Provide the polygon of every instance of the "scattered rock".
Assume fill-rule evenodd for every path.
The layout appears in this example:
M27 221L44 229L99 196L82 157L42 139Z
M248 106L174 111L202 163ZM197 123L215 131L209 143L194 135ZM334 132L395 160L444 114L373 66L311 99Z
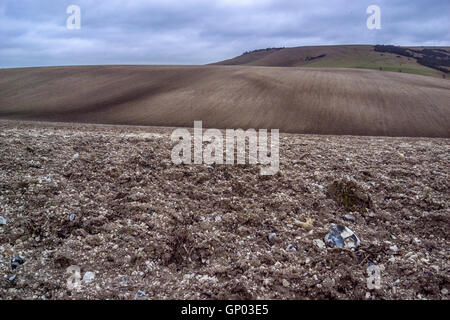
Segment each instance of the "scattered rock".
M352 222L356 222L356 217L355 217L352 215L345 215L341 218L345 221Z
M326 247L325 243L321 240L319 239L315 239L314 241L313 239L313 244L322 249L326 248Z
M399 249L398 248L396 245L392 245L394 246L390 246L389 249L394 252L398 252Z
M269 233L268 240L271 245L275 244L276 236L276 234L275 233L271 233L270 235Z
M441 271L440 270L439 266L433 265L431 265L431 269L432 268L437 272Z
M75 234L78 236L87 237L88 233L83 229L77 229L76 231L75 229Z
M15 283L15 281L17 277L17 275L13 274L5 278L6 281L9 282L10 285L14 285Z
M86 272L84 276L83 277L83 282L87 284L92 282L93 281L95 277L95 273L91 272Z
M147 295L144 291L140 290L136 293L135 298L137 300L141 300L147 296Z
M24 259L19 256L18 256L11 258L11 269L14 270L16 269L25 262Z
M288 245L286 250L291 252L295 252L298 250L291 244Z
M213 276L215 277L211 277L208 275L199 276L201 275L197 276L198 281L203 282L210 282L208 281L215 283L219 282L218 281L217 277Z
M288 280L284 279L283 279L282 283L284 287L289 287L290 284Z
M324 238L325 242L331 247L348 248L355 248L359 246L360 242L358 238L353 232L353 231L346 227L341 225L332 225L328 228L331 232L327 234Z
M298 226L299 225L305 229L309 230L313 229L313 227L314 219L308 218L307 218L305 222L298 222Z

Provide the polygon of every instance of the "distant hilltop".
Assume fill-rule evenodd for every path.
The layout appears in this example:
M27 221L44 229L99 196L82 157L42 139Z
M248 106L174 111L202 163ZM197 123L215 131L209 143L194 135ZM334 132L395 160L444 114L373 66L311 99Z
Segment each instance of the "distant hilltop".
M241 55L232 59L214 63L216 65L237 65L260 66L283 67L316 67L339 68L356 68L409 73L436 77L441 78L446 78L450 70L450 47L403 47L391 45L340 45L336 46L311 46L287 48L283 47L261 49L245 52Z

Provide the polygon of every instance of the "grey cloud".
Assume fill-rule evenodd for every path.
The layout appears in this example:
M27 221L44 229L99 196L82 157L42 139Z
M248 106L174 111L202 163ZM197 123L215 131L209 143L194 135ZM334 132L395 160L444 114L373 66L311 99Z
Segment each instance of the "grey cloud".
M161 0L157 1L141 0L128 1L124 0L3 0L0 6L0 67L52 65L103 64L204 64L233 57L247 50L276 46L320 45L327 44L363 44L434 45L449 46L450 42L448 31L450 26L448 15L450 5L448 1L361 0L357 1L335 0L322 1L312 0L293 1L289 0ZM371 30L366 29L366 8L372 4L380 5L382 12L382 30ZM65 26L67 16L66 9L71 4L80 5L82 12L82 30L68 30Z

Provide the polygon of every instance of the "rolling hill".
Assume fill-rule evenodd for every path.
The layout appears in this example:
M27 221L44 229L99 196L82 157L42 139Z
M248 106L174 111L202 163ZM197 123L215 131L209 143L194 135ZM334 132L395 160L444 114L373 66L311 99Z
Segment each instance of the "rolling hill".
M59 67L8 69L0 70L0 118L11 119L113 124L193 127L193 120L203 120L204 127L225 128L277 128L283 132L346 135L450 137L450 81L411 74L352 69L259 67L243 66L85 66L81 67ZM270 54L263 59L272 59Z
M450 71L450 47L406 47L384 46L362 45L341 45L339 46L311 46L287 48L269 48L247 52L242 55L232 59L216 63L216 65L237 65L260 66L295 67L359 68L408 73L432 76L442 78ZM435 63L427 63L430 56Z

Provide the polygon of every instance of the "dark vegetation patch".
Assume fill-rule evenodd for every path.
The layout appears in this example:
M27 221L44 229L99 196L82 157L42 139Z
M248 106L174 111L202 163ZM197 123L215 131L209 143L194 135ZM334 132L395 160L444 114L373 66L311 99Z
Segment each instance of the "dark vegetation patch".
M326 54L320 54L322 55L314 56L307 56L305 59L305 61L310 61L322 58L326 56Z
M328 187L328 191L330 195L339 205L343 207L348 211L354 211L363 212L367 209L370 209L372 206L372 202L370 196L364 192L364 191L355 181L335 181Z
M398 55L410 58L415 58L418 63L424 66L438 70L445 73L449 73L448 67L450 67L450 52L446 50L442 49L426 49L418 50L390 45L376 45L374 50L378 52L386 52Z
M275 47L273 48L257 49L256 50L248 51L245 52L241 55L245 55L250 54L263 52L278 51L286 48L284 47Z

